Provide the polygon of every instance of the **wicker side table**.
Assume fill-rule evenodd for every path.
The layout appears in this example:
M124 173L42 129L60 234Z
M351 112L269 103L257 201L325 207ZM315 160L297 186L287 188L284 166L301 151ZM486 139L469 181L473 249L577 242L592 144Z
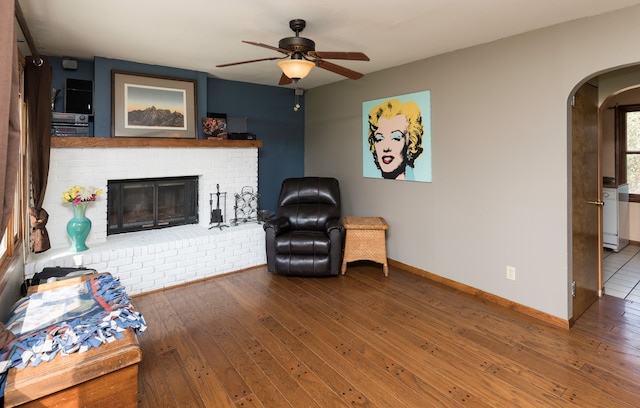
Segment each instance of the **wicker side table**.
M348 262L363 260L368 260L383 264L384 275L388 277L388 263L386 253L385 231L389 228L383 217L368 217L346 216L343 219L343 224L346 230L346 235L345 248L341 270L341 274L345 274Z

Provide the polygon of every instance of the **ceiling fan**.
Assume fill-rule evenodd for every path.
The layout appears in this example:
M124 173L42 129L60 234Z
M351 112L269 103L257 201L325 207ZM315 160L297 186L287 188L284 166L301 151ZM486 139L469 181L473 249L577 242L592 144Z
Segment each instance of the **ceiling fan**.
M369 61L368 56L361 52L323 52L315 50L315 42L310 39L299 36L307 24L304 19L293 19L289 23L290 28L295 32L295 37L286 37L281 39L277 47L272 46L257 42L247 41L242 42L276 51L285 55L216 65L216 67L223 67L269 60L281 60L277 63L283 72L278 85L287 85L297 81L307 76L312 68L316 66L351 79L360 79L363 74L325 60L328 59Z

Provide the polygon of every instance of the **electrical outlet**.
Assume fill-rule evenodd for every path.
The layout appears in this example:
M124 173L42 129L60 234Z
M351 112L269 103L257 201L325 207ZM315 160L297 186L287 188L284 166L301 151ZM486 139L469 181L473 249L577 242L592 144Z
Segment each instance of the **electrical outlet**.
M507 265L506 268L506 278L510 280L516 280L516 271L515 267Z

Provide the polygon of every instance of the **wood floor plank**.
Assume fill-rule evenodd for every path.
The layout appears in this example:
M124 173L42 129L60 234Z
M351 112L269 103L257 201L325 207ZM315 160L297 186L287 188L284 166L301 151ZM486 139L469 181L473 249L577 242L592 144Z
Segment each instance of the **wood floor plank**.
M196 335L196 342L199 344L206 344L212 339L217 342L221 349L225 354L233 365L234 370L244 377L247 384L252 393L237 400L236 404L245 399L250 395L253 395L261 401L265 406L293 407L276 385L273 384L267 374L265 373L256 365L254 360L238 345L230 334L224 330L218 329L214 332L205 334L200 330ZM225 371L229 367L221 366L214 366L218 376L222 376L219 371ZM238 393L234 398L241 397Z
M228 331L226 324L221 324L220 320L228 317L233 319L233 312L241 309L240 304L227 302L227 295L216 281L206 293L210 295L200 300L205 304L211 299L215 299L218 307L214 313L206 314L198 330L191 332L195 342L202 348L211 349L211 342L215 342L214 354L219 354L228 359L228 363L214 365L218 377L225 377L224 372L232 367L236 371L244 378L250 390L265 406L274 407L293 407L282 392L274 385L268 375L257 365L252 357L236 340L232 333ZM243 395L234 388L232 390L237 393L233 397L243 397L236 404L248 397Z
M421 394L429 391L438 377L434 376L430 359L443 358L449 361L449 371L439 368L438 373L441 378L446 380L438 387L449 392L463 393L465 404L474 399L476 404L486 401L489 395L495 400L500 397L501 389L496 380L484 382L474 390L470 385L455 380L466 370L465 377L481 374L486 369L467 362L468 357L458 358L455 353L456 349L449 352L445 351L446 345L439 346L435 345L430 341L426 344L423 336L409 336L402 326L396 325L390 320L380 324L385 318L381 315L376 317L374 322L370 318L372 311L368 308L359 310L352 308L346 311L346 305L342 305L339 311L331 313L344 325L350 327L353 332L357 333L371 345L390 354L399 356L396 362L385 362L398 378L402 378L408 386ZM527 395L519 390L512 390L508 393L503 393L504 403L521 406L540 406L543 402L533 400ZM309 305L315 305L315 311L327 310L327 303L319 303L320 299L314 298L312 292L307 292L304 297ZM298 292L303 292L305 287L317 282L304 281L308 285L297 287ZM433 398L434 389L428 395ZM313 288L314 293L319 289ZM291 296L297 295L291 292Z
M182 336L176 340L176 349L180 354L189 377L198 391L207 398L205 402L207 406L214 406L218 407L231 406L233 402L230 392L235 389L226 389L223 384L215 373L207 358L208 350L198 347L192 336Z
M302 388L296 378L291 375L269 351L262 342L256 339L248 330L238 323L234 317L227 319L220 319L217 323L215 338L221 341L223 336L224 341L234 340L234 347L240 347L250 359L252 364L259 368L270 382L274 384L292 406L319 406L315 399Z
M239 408L265 408L265 407L257 396L252 394L247 396L236 402L236 407Z
M139 338L144 357L140 367L139 406L276 407L320 406L394 407L457 406L633 407L640 398L640 346L636 339L640 331L640 306L603 297L568 330L555 327L393 267L386 279L378 268L353 262L344 276L326 279L287 278L271 274L261 267L163 291L134 297L134 305L145 317L150 328Z
M244 324L251 326L252 331L258 335L264 345L268 347L270 351L283 365L288 366L291 372L299 378L312 376L313 381L302 384L309 393L317 397L322 406L338 406L337 402L332 399L339 396L345 404L351 406L355 404L362 407L374 407L363 394L352 384L347 381L332 368L317 356L269 314L263 312L259 306L251 302L244 302L246 297L243 291L239 296L236 291L238 301L243 303L257 324L250 324L247 316L239 316ZM328 388L324 389L323 385L319 381L323 382Z
M342 375L348 375L354 384L368 390L369 396L368 400L380 407L409 407L384 389L387 384L378 382L366 376L364 370L360 370L341 354L330 344L321 337L316 336L313 329L309 329L299 320L294 316L300 312L290 307L282 308L278 301L270 297L268 291L260 292L238 278L231 287L226 281L221 283L229 290L237 290L238 294L245 294L245 302L254 301L267 307L275 320L288 328L292 335L308 349L321 356L326 364ZM348 392L344 390L339 391L347 395L352 394L353 390L349 388ZM353 401L360 401L359 398Z
M162 292L156 292L152 294L156 304L161 306L162 316L156 314L153 320L147 320L147 324L161 324L160 320L165 325L166 329L165 335L168 339L165 344L172 344L167 352L177 350L182 360L182 364L196 388L203 398L205 406L232 407L233 403L230 399L226 390L212 374L210 366L205 363L202 350L196 346L191 336L184 336L188 331L182 324L182 316L188 315L189 311L183 307L177 311L173 307L180 307L182 303L173 300L173 303L166 298L174 295L172 293ZM166 352L157 354L159 356L166 354Z
M392 348L399 344L407 358L402 364L409 365L413 362L425 362L418 364L414 364L416 372L432 385L437 379L429 375L425 368L434 366L432 360L444 359L455 369L442 376L444 381L439 384L440 389L448 387L462 387L457 378L481 375L490 372L500 379L493 379L481 385L476 392L483 400L494 400L500 392L500 388L509 384L513 387L518 386L519 390L510 390L508 394L503 396L509 403L521 406L530 405L554 405L549 401L537 401L521 390L530 388L534 391L544 391L531 383L529 378L518 379L515 375L519 376L527 371L522 367L512 367L497 356L493 357L474 344L466 343L452 343L448 337L442 337L433 332L434 325L426 322L424 316L404 311L401 316L391 319L368 308L359 308L350 304L359 304L359 296L370 297L370 293L352 293L345 290L342 294L348 297L343 299L336 294L331 297L340 303L340 311L353 323L349 325L361 325L388 344L381 343L381 347ZM323 291L331 289L322 281L306 281L316 290ZM549 394L555 393L553 386L549 383ZM416 332L407 330L411 325ZM505 378L506 373L513 374ZM464 376L462 370L468 371ZM537 383L542 379L536 377ZM498 370L502 375L498 376Z
M382 390L385 390L409 406L414 406L425 397L417 392L409 385L403 381L412 383L417 379L413 374L401 368L395 361L385 358L385 354L372 347L352 332L347 330L340 324L335 324L326 316L309 306L301 299L296 296L290 296L285 292L279 303L285 305L284 310L291 314L296 311L298 322L305 326L305 333L312 333L321 341L333 347L337 353L356 367L366 366L373 380L377 381ZM276 277L273 283L282 283L291 284L293 280L280 277ZM426 389L433 391L429 384L419 384ZM430 399L435 401L443 396L431 395ZM266 293L267 296L281 296L278 294ZM257 291L260 287L253 286ZM252 280L249 284L255 284ZM376 366L380 369L372 369ZM287 302L291 306L286 306Z
M512 361L517 361L523 359L525 355L532 361L540 367L540 371L547 377L553 379L560 389L569 389L573 384L582 391L584 400L596 398L604 402L608 398L619 402L623 401L632 406L639 396L630 382L623 378L613 375L611 371L593 369L591 374L586 381L579 380L580 375L577 371L584 367L588 353L590 349L590 358L594 363L607 361L607 357L602 360L601 355L588 339L576 338L571 347L573 355L558 356L558 350L562 345L555 341L557 337L567 336L569 332L565 330L551 326L539 325L533 331L528 323L523 325L513 321L492 321L492 317L476 310L470 312L477 317L482 317L486 322L481 331L473 330L479 326L468 325L464 320L459 320L459 326L455 329L460 337L475 338L475 342L479 344L485 341L487 349L498 350L500 355L507 356ZM455 308L448 308L442 312L448 314L459 313L466 318L472 314L465 312L465 307L462 303ZM607 384L612 382L614 386L608 389L596 386L601 382ZM531 339L538 338L541 332L545 336L537 343L531 343ZM412 296L406 296L403 300L405 304L410 304ZM443 313L433 324L437 323L447 317ZM626 383L626 387L622 387L623 392L617 391L621 383ZM496 338L506 340L501 342L492 341ZM415 288L413 284L407 293ZM439 309L431 309L432 314ZM478 309L482 309L483 305L478 305ZM573 382L565 381L574 378ZM541 349L547 352L542 354ZM626 358L625 364L629 362ZM522 330L517 330L519 326Z
M357 393L352 385L342 384L349 387L348 392L343 389L329 387L324 391L331 395L331 399L338 397L344 399L339 403L337 400L333 401L324 401L331 404L321 406L346 406L351 402L357 401L360 406L367 406L369 405L361 395L353 395ZM241 290L237 291L232 287L226 286L226 289L236 294L240 298L245 297L241 301L250 310L257 310L251 306L251 300L257 300L258 303L265 303L257 293L252 293L252 289L248 286L241 286L234 282L234 286L239 285ZM294 356L288 358L295 368L292 372L297 372L301 369L295 365L299 364L303 364L305 370L312 373L316 379L323 368L317 368L309 363L317 360L313 358L306 364L301 360ZM268 316L258 312L257 318L260 320L260 323L271 336L273 336L264 324L272 319L276 320L277 318L271 315L279 315L276 309L272 309L272 313ZM310 351L307 347L305 351L304 358L306 360ZM328 385L334 383L335 378L324 383ZM281 343L283 348L287 347L287 343ZM252 294L252 296L246 296L247 293ZM285 353L283 350L277 354ZM351 397L349 402L345 401ZM323 399L327 399L326 395ZM322 362L323 366L326 363Z
M200 356L204 358L207 367L217 367L213 374L232 401L236 402L252 393L243 376L239 374L225 354L207 331L206 327L220 327L222 313L218 312L212 313L205 316L201 313L201 303L193 301L196 297L181 290L175 292L176 298L170 300L175 307L179 307L181 311L181 323L185 330L190 333L191 338L197 347L189 346L200 351Z
M158 356L154 348L154 338L145 333L143 336L139 336L139 341L143 358L139 366L139 384L138 399L140 408L147 407L151 408L160 407L171 406L175 404L175 400L172 394L165 374L163 368L159 363ZM147 304L143 309L150 310Z
M195 387L190 375L186 370L183 360L177 350L170 350L157 356L158 363L164 371L167 382L174 399L174 403L169 406L205 407L205 402L201 399L201 395Z
M625 356L616 364L610 364L610 360L616 358L612 355L606 356L597 350L597 342L587 339L574 338L571 347L575 348L571 356L554 355L560 350L566 349L569 332L556 327L541 325L534 326L530 324L518 325L522 330L516 330L516 323L493 319L493 315L488 315L482 312L481 316L487 323L481 331L473 330L474 326L465 325L465 319L459 319L459 334L466 337L475 336L477 343L493 338L489 334L502 329L500 337L508 341L497 344L495 342L490 345L491 349L500 350L500 347L509 346L500 352L504 355L511 355L512 350L517 350L514 358L521 358L524 353L529 353L532 360L539 364L546 376L553 378L565 388L569 388L568 384L562 384L560 380L573 377L580 378L578 385L580 389L585 389L584 393L595 394L595 384L602 382L616 384L627 383L623 390L632 390L632 383L622 377L617 376L619 364L628 364L630 358L635 359L632 369L637 366L638 360L632 357ZM638 398L638 393L624 391L612 397L617 401L625 401L630 404ZM582 370L587 359L591 360L593 364L602 370L592 369L589 376L582 376L575 370ZM453 316L456 312L467 318L471 315L465 312L463 308L459 308L458 312L448 309L447 314ZM411 301L408 296L404 300L405 305ZM603 399L602 392L598 391L598 398ZM487 332L485 328L490 328L491 332ZM472 312L477 315L477 311Z
M285 345L281 343L258 321L251 322L242 318L242 315L237 315L239 324L231 325L228 328L239 343L250 349L263 351L267 353L266 363L271 366L280 365L285 370L287 377L292 377L300 389L296 391L296 402L290 400L294 406L303 406L303 402L299 400L299 391L304 390L320 407L333 406L347 406L346 402L340 399L339 395L309 367L303 360L299 359L289 351ZM250 334L254 332L257 338Z
M169 305L163 304L163 299L157 292L143 296L137 296L132 299L132 303L137 311L144 311L143 315L147 323L152 322L153 324L147 324L147 328L145 332L145 337L152 337L154 340L152 344L156 353L163 353L174 348L169 342L171 338L164 324L164 320L161 316L163 307L168 307Z

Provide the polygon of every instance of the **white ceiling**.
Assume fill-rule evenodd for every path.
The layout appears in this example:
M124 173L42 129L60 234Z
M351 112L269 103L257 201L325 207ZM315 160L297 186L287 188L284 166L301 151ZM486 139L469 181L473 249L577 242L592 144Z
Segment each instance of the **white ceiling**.
M155 0L18 0L39 53L52 56L64 56L90 61L96 56L207 72L211 77L276 86L282 73L273 60L216 69L217 64L263 58L282 55L275 51L242 43L244 39L278 47L279 39L295 35L289 27L289 20L299 18L307 20L307 26L300 36L315 40L317 51L362 51L370 57L370 62L330 60L335 63L365 74L544 27L637 4L638 0L393 0L237 0L233 1L187 0L175 1ZM300 80L297 87L307 89L342 80L344 77L316 67L307 78Z

